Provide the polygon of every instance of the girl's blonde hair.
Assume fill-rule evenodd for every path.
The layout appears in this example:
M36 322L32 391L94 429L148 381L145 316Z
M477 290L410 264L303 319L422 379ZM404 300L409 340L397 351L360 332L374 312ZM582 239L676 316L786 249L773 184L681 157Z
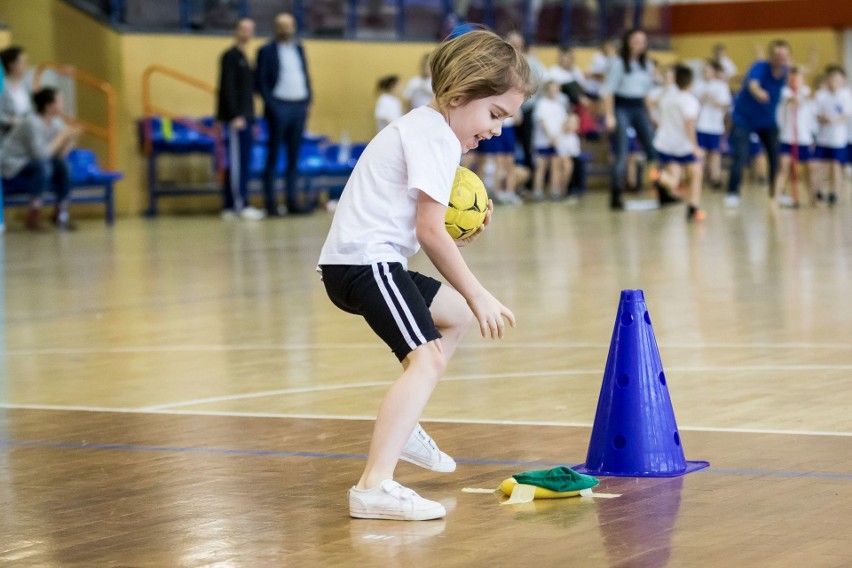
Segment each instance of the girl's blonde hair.
M514 47L492 32L485 30L473 30L443 43L431 54L430 63L432 75L432 85L437 103L441 106L449 106L453 102L464 104L476 99L480 99L503 94L513 89L524 94L527 99L535 92L537 87L532 80L529 66L524 57Z

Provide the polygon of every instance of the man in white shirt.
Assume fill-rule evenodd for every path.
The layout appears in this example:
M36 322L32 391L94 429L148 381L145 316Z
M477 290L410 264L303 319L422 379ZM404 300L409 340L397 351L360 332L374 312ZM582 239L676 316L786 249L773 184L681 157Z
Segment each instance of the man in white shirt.
M275 18L275 38L260 49L257 56L256 87L264 102L264 112L269 128L268 151L264 174L264 191L267 214L273 217L280 216L274 188L279 151L282 144L287 145L285 186L286 205L288 213L308 213L316 205L298 193L298 159L310 103L312 98L311 83L303 47L296 39L296 22L292 15L283 12Z

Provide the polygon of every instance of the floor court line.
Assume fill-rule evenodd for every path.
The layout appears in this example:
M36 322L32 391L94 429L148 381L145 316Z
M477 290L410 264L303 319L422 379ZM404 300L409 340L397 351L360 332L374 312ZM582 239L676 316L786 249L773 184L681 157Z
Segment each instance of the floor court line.
M48 355L121 354L128 353L170 353L195 352L275 351L336 350L385 350L384 346L376 342L336 344L332 343L312 344L244 344L226 345L204 344L131 346L119 347L66 348L56 347L29 349L11 349L0 352L0 357L10 357ZM793 342L784 343L762 342L751 343L721 342L671 343L659 342L660 349L755 349L778 350L802 349L837 350L852 350L852 343L815 343ZM551 342L501 343L493 344L472 342L458 346L459 350L570 349L608 349L609 344L596 342Z
M367 388L390 385L393 381L371 381L360 383L344 383L337 385L320 385L308 387L301 387L200 398L143 407L144 410L160 410L205 404L292 394L301 394L326 391L343 390L355 388ZM761 366L728 366L664 367L666 374L701 372L711 373L755 371L780 372L852 370L852 365L791 365L781 366L773 365ZM563 369L550 371L476 374L444 377L441 382L453 382L476 381L496 379L531 378L557 376L600 376L601 370L575 369Z
M101 412L131 414L150 414L229 417L329 420L374 421L375 415L326 415L303 413L252 412L175 409L152 410L141 408L103 407L0 403L0 409L12 409L58 411ZM852 431L828 431L773 429L769 428L743 428L681 425L679 431L759 434L801 436L852 437ZM421 422L428 422L456 424L540 426L591 428L593 423L573 422L521 420L501 420L424 417Z
M0 440L0 446L19 448L43 448L76 450L129 451L200 454L207 455L234 455L267 457L365 460L367 456L360 454L267 450L254 450L230 448L180 447L114 444L99 444L14 440ZM705 474L793 477L852 480L852 474L831 472L804 472L771 470L711 468L700 470ZM502 465L522 467L555 467L565 465L564 462L506 460L498 459L476 459L456 458L457 463L476 465ZM574 468L577 464L571 464Z

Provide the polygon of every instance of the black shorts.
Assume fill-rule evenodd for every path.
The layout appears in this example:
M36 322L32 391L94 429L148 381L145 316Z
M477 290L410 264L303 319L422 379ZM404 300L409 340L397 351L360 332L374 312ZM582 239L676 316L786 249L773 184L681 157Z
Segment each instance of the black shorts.
M369 265L321 265L323 283L330 299L338 307L347 312L363 316L372 329L391 349L401 362L416 347L442 337L434 324L429 308L441 285L439 281L416 272L405 270L400 262L380 262Z

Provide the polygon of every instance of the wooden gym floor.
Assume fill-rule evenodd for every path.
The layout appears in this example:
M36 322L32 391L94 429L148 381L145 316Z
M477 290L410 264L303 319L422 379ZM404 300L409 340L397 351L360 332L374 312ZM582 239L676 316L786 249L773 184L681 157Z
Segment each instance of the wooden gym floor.
M112 231L93 219L74 234L29 235L13 224L3 237L3 322L0 332L0 565L97 567L418 566L602 566L839 567L852 565L852 310L852 211L847 194L838 209L773 210L754 188L737 211L725 211L718 194L706 195L709 218L703 225L686 225L682 209L611 214L599 193L577 208L552 203L498 209L492 230L463 253L479 278L516 313L519 324L502 343L486 341L470 333L427 407L423 424L460 465L454 474L435 474L401 463L397 479L447 506L447 519L417 524L349 519L345 491L360 475L376 408L398 370L395 360L359 319L338 311L328 302L313 268L331 216L326 214L257 223L223 222L214 216L120 220ZM688 460L710 460L711 468L676 479L603 478L598 492L622 495L613 499L571 499L501 507L497 495L461 493L463 487L491 488L515 472L584 461L621 288L644 288ZM421 256L411 266L435 274Z

